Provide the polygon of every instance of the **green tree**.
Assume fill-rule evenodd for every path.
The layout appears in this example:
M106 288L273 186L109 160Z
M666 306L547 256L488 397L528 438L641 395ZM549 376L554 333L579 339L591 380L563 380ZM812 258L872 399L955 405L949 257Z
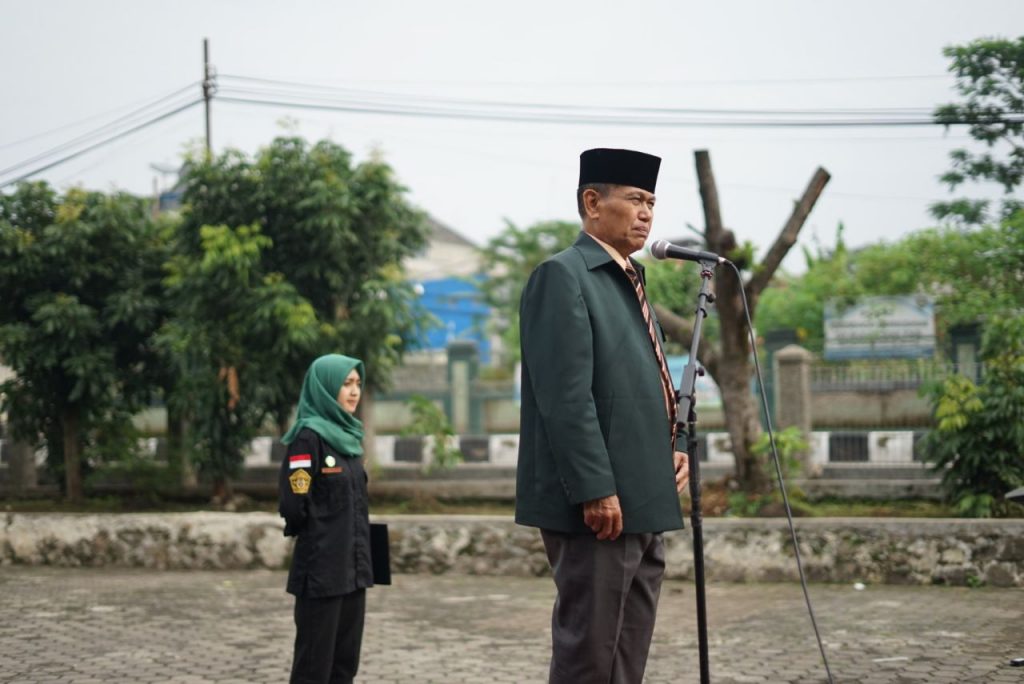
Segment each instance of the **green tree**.
M812 256L806 249L807 271L799 276L779 275L774 287L765 292L757 318L758 331L764 332L784 328L796 329L809 349L820 351L823 347L823 314L826 301L833 300L851 305L864 296L922 294L936 301L939 334L952 325L986 320L1019 312L1024 302L1024 212L1019 212L995 225L984 226L968 231L946 226L917 231L894 243L878 243L851 252L843 242L841 225L835 249Z
M956 77L956 89L963 100L941 106L934 113L936 122L947 126L967 122L971 137L985 146L983 153L961 148L951 152L952 169L940 177L953 191L965 182L993 182L1002 186L1004 194L999 213L994 216L987 200L960 199L932 204L931 211L938 218L951 217L967 224L980 224L1009 216L1023 206L1021 200L1013 195L1024 177L1024 90L1024 36L1013 40L988 38L945 48L944 53L951 61L950 70Z
M17 375L0 387L15 435L35 445L46 444L51 469L63 475L66 496L74 502L82 498L82 451L97 430L125 423L150 395L153 375L159 364L152 336L162 321L164 303L160 283L160 266L167 252L142 200L123 194L106 195L74 189L61 197L45 183L20 183L13 193L0 196L0 355Z
M201 254L178 253L168 262L167 291L175 306L173 316L161 332L161 341L174 361L178 379L171 400L173 407L187 418L199 470L213 480L215 498L222 501L230 495L229 480L239 470L245 448L275 406L280 359L301 355L309 356L319 336L318 324L312 307L280 273L266 271L260 257L272 245L256 224L234 228L226 226L204 226L199 230Z
M980 385L962 376L952 376L932 391L932 399L936 426L925 439L925 456L941 474L943 487L947 495L964 515L985 517L1010 514L1011 504L1003 498L1005 493L1024 484L1024 316L996 318L988 322L981 355L986 368Z
M356 165L346 149L327 140L311 145L297 137L280 137L258 152L254 160L232 149L211 160L200 154L188 162L184 176L184 243L187 250L197 254L202 225L256 226L270 242L261 252L261 269L267 273L280 273L312 307L320 324L318 338L312 349L295 348L265 372L274 382L274 416L280 427L286 424L311 355L340 351L363 359L368 370L368 392L386 386L391 369L419 336L428 319L418 306L416 296L400 269L401 260L425 247L426 225L423 214L408 203L389 166L376 156Z
M872 274L888 270L905 274L898 287L917 280L916 290L935 298L944 325L990 320L1020 312L1024 304L1024 211L1020 211L994 224L965 231L952 228L934 228L914 233L898 243L899 248L892 255L903 267L885 263L883 247L876 247L878 259L870 251L861 261L859 278L865 283L880 279Z
M487 275L481 280L481 288L485 302L492 307L496 314L493 322L503 342L505 360L510 366L520 359L519 316L519 303L521 292L533 270L548 257L570 246L580 231L579 223L560 221L543 221L522 229L507 220L505 229L498 235L490 240L482 250L482 272Z
M819 249L817 255L804 248L806 271L797 277L781 272L774 280L773 287L765 291L755 321L758 332L763 333L783 329L795 330L801 344L812 351L821 352L824 345L824 318L825 304L830 300L838 300L852 303L861 293L853 275L852 262L854 257L847 248L842 238L842 225L837 234L837 247L829 253Z
M818 247L815 254L805 247L803 251L807 271L798 276L782 273L777 275L770 288L764 292L755 320L758 331L762 333L782 329L795 330L803 346L820 353L824 346L824 313L827 302L836 302L840 307L852 305L864 296L924 293L923 274L917 270L916 255L904 241L891 245L882 243L855 250L848 249L843 237L844 227L841 223L837 228L835 249L828 250Z
M644 259L647 296L650 300L671 311L683 313L689 309L691 314L695 308L701 280L696 275L696 266L692 263L675 260L662 260ZM711 340L718 334L713 328L717 322L717 316L713 316L713 311L709 311L710 316L705 323L705 332ZM673 352L684 353L688 351L676 343ZM674 343L669 341L670 346Z

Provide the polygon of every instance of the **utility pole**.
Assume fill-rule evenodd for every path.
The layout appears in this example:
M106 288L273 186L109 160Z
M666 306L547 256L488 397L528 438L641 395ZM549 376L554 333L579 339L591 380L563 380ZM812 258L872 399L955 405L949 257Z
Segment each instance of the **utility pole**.
M209 61L209 40L204 37L203 44L203 52L204 66L202 86L205 112L205 145L207 157L212 157L211 127L211 103L215 88L214 74Z

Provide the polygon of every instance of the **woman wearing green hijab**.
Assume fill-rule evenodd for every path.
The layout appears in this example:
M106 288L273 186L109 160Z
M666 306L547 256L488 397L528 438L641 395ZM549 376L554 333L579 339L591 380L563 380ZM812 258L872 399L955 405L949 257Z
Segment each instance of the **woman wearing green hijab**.
M318 684L352 681L358 669L365 610L365 589L373 584L369 536L367 478L362 459L363 424L353 414L358 404L365 373L362 361L333 353L314 360L306 374L299 399L296 422L281 439L288 447L279 477L279 512L285 520L285 536L297 536L286 590L296 596L295 613L296 634L291 683Z

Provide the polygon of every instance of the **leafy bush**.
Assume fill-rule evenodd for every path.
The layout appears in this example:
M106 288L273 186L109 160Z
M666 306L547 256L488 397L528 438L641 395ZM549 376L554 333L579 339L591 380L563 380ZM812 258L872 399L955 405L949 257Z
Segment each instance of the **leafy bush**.
M1024 484L1024 316L989 319L982 347L982 358L985 370L980 385L962 376L953 376L931 390L935 427L925 440L925 456L942 475L942 485L948 498L953 502L961 515L975 517L1008 516L1022 509L1004 498L1007 492Z
M791 507L795 515L805 515L809 513L803 499L805 494L798 488L791 485L790 481L800 473L801 465L799 454L804 453L809 449L809 444L799 427L791 426L775 433L775 443L790 500ZM781 490L776 487L770 492L754 496L744 492L732 492L727 496L728 505L727 512L729 516L746 517L754 517L764 515L776 515L783 512ZM768 433L764 432L751 447L751 452L768 462L771 452L771 444Z
M174 490L180 481L180 468L161 460L146 452L143 447L143 434L127 420L105 426L90 435L84 450L84 465L87 469L86 484L91 487L120 484L129 486L132 496L138 501L153 504L160 502L162 494Z
M432 401L421 395L412 395L407 402L413 417L412 421L402 432L402 436L417 436L424 435L432 438L433 456L428 466L428 471L450 469L464 460L460 450L453 446L454 438L454 431L443 410L436 406Z
M775 443L783 476L787 481L799 474L801 465L798 455L802 453L806 453L809 448L809 444L800 428L796 426L791 426L775 433ZM766 459L771 456L771 443L768 432L764 432L751 447L751 452Z

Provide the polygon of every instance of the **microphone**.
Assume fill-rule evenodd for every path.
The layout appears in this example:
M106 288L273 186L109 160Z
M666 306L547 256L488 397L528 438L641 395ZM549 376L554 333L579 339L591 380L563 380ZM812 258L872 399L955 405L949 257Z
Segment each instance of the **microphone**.
M725 263L727 260L719 255L706 251L697 250L672 244L664 240L658 240L651 245L650 250L653 257L660 260L667 259L677 259L697 262L708 261L713 261L719 264Z

